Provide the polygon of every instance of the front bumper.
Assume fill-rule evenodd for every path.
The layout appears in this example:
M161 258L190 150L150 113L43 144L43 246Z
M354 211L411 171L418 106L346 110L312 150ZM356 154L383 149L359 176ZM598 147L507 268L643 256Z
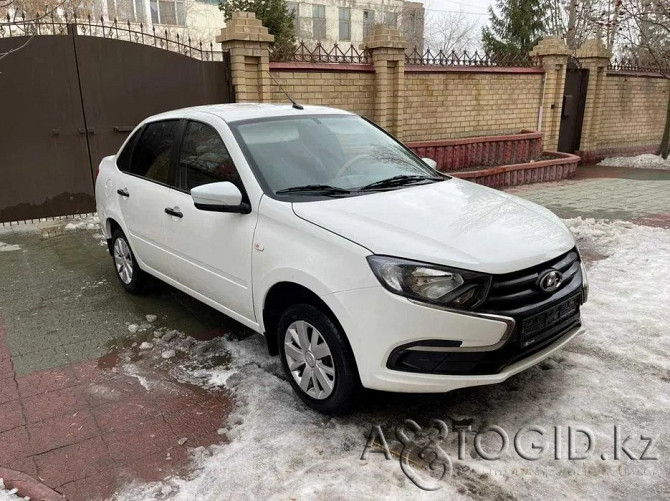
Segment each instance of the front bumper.
M582 332L578 311L547 330L548 336L540 335L532 346L523 346L521 332L522 321L580 294L580 286L563 292L539 307L520 315L500 315L493 312L484 312L473 315L427 306L390 293L380 286L331 294L323 298L340 321L350 341L357 363L362 384L367 388L386 391L427 393L449 391L463 387L498 383L536 364L564 346Z

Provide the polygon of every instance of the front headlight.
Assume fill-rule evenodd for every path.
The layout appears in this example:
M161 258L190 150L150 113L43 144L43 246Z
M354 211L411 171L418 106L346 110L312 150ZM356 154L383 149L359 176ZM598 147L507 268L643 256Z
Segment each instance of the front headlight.
M383 286L392 292L418 301L462 309L471 309L477 306L485 299L490 283L490 276L484 274L437 265L423 263L391 257L374 255L367 258L373 272Z

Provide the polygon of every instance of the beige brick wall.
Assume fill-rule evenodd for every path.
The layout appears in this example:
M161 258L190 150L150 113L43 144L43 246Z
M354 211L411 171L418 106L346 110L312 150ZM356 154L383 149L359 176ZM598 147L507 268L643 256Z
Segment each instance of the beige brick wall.
M287 92L298 102L302 104L321 105L344 109L372 118L374 113L374 73L370 72L335 70L335 71L272 70L272 75L283 88ZM273 102L284 102L288 100L275 83L271 82L272 91L271 96Z
M598 142L598 149L621 148L652 145L656 146L660 143L665 121L667 101L670 88L670 81L660 78L629 75L616 75L608 74L605 78L603 108L601 118Z
M536 129L542 88L542 74L520 74L459 72L415 73L406 72L405 77L404 132L402 139L408 141L447 139L492 134L516 133L523 128Z

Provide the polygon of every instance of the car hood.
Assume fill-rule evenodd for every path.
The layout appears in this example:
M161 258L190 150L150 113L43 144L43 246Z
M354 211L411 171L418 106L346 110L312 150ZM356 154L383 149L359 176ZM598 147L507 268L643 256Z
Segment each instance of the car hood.
M293 204L293 210L297 216L359 244L376 254L388 255L489 273L500 274L524 269L551 259L573 248L575 244L571 233L558 217L543 207L505 193L462 180L452 178L445 181L359 196Z

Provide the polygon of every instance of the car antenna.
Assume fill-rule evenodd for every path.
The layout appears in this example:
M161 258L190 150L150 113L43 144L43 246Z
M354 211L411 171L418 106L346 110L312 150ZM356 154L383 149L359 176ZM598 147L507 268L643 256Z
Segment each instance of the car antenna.
M286 96L292 104L293 109L303 110L305 108L304 107L296 102L282 87L269 71L267 71L267 72L270 77L279 88Z

